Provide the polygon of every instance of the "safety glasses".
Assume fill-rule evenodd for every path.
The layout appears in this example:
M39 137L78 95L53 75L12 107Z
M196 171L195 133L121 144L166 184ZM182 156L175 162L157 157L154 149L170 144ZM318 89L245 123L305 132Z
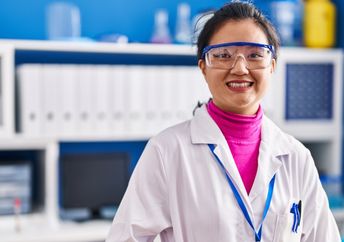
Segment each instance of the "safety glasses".
M215 45L210 45L204 48L202 54L202 59L205 59L206 65L211 68L224 69L232 69L237 61L240 56L244 61L246 68L250 70L261 69L267 68L271 64L272 60L275 56L274 46L265 44L246 42L230 42L228 43L223 43Z

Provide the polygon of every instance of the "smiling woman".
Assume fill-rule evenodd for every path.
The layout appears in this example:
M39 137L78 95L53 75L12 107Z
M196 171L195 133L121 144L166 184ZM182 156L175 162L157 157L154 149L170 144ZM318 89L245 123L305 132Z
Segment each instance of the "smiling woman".
M220 29L215 32L213 37L209 41L209 45L205 47L202 53L203 58L199 60L199 65L203 73L213 97L213 102L220 108L226 111L242 114L256 114L259 104L268 87L268 83L275 67L274 51L275 47L269 44L264 32L253 20L248 19L239 21L235 20L227 21Z
M255 114L262 99L267 89L269 81L274 70L279 45L279 41L273 28L262 16L257 14L256 19L243 17L239 18L231 18L227 19L225 15L216 18L223 18L223 22L212 30L208 28L213 27L214 18L208 22L205 26L199 41L198 46L199 65L206 80L213 97L213 101L215 105L223 110L241 114ZM228 55L224 58L223 52ZM217 54L222 53L221 58Z
M339 232L329 208L327 197L321 185L315 165L310 152L299 142L282 131L265 116L263 108L260 104L275 70L279 46L279 42L276 31L270 23L254 5L245 2L235 1L225 5L209 18L198 38L198 65L211 92L213 99L196 110L194 117L190 120L167 129L151 139L145 149L130 180L128 188L115 217L107 241L112 242L137 241L141 242L152 241L159 234L162 241L197 242L222 241L239 242L246 241L283 242L310 242L323 241L340 242Z

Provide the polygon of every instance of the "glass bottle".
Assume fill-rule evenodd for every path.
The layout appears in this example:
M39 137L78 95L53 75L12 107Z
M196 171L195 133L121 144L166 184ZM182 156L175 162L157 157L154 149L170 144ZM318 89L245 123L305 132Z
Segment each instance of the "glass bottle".
M168 26L168 14L166 10L160 9L158 10L157 10L155 14L155 18L154 31L151 39L151 43L171 43L171 37L170 32Z

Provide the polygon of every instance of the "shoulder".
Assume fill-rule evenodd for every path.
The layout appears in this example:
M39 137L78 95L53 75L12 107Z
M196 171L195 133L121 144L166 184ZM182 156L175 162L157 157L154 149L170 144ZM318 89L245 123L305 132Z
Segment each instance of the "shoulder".
M150 143L155 146L159 148L159 150L173 149L183 144L191 143L190 128L190 124L191 120L188 120L165 129L150 139Z

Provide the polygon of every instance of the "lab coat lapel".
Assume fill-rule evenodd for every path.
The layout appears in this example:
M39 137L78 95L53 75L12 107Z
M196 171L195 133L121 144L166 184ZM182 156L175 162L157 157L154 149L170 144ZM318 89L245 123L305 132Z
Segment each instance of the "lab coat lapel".
M288 155L287 146L288 148L288 142L284 138L282 134L280 129L266 117L264 115L262 126L262 138L259 150L258 164L258 168L256 176L251 190L249 196L251 204L260 194L261 196L264 191L267 191L270 182L272 178L278 170L282 165L281 156ZM267 195L263 194L265 196Z
M219 158L228 172L231 180L235 186L244 202L247 209L250 214L254 214L251 212L253 212L249 199L248 195L246 190L239 172L235 163L234 159L226 141L226 140L223 141L226 142L226 143L218 144L215 148L214 152ZM228 186L229 192L233 192L232 191L230 187L229 184L227 184ZM224 177L225 179L225 173L224 175L223 173ZM219 168L220 170L220 165Z
M192 143L197 144L214 144L215 146L214 152L218 157L221 161L228 172L231 179L240 194L240 195L246 206L249 213L252 214L252 208L250 203L249 198L236 165L226 140L224 136L221 131L217 125L209 115L205 105L204 105L196 111L195 116L191 122L191 135ZM215 157L209 157L216 163ZM226 181L229 191L232 192L229 186ZM225 174L223 174L223 179L226 179ZM220 165L218 169L221 169Z

